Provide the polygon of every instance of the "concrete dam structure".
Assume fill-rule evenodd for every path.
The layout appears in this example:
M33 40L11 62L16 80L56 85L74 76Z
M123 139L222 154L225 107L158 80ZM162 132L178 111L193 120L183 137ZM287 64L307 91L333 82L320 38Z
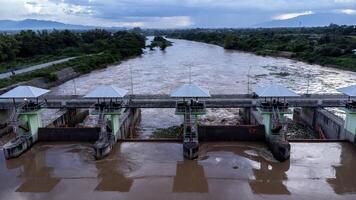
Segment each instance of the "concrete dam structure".
M175 108L175 113L183 117L183 153L186 158L193 159L197 157L199 149L199 141L229 141L240 140L244 141L259 140L266 141L275 158L280 161L289 160L290 146L284 134L289 130L286 124L286 117L293 114L293 120L315 128L319 132L322 139L344 140L356 144L355 130L356 116L354 102L348 96L331 94L319 95L298 95L280 86L273 85L258 91L253 95L212 95L207 91L191 84L187 84L173 91L171 95L127 95L127 91L111 86L103 86L84 96L56 96L45 94L49 91L27 86L20 86L22 90L33 91L28 94L22 92L20 96L16 96L16 88L2 95L5 100L0 100L0 109L5 110L13 110L8 124L17 137L4 146L5 159L14 158L19 156L37 141L63 141L94 142L95 157L99 159L108 155L111 151L116 142L132 139L135 127L141 120L141 108ZM204 115L207 108L243 108L241 114L248 125L238 126L202 126L198 124L199 115ZM43 125L40 113L43 108L50 109L61 109L62 115L49 124ZM73 127L76 123L81 121L89 114L98 116L99 120L96 127ZM324 109L331 107L343 108L347 114L345 121ZM281 87L277 91L285 91L279 94L273 93L276 87Z

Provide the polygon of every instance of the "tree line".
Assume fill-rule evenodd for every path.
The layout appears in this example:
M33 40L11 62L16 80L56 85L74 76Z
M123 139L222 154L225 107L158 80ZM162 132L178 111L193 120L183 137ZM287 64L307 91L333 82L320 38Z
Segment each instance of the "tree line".
M232 49L253 52L260 55L272 55L288 57L308 62L355 70L356 70L356 56L354 52L356 48L356 26L340 26L332 24L326 27L304 28L282 28L260 29L201 29L179 30L157 31L156 34L163 34L173 38L184 39L202 42L219 45L227 49Z
M0 63L9 62L18 59L29 58L40 55L67 55L92 54L102 52L108 52L116 54L120 57L124 57L141 54L142 53L142 49L145 45L145 38L141 35L133 32L125 31L119 31L114 33L104 30L96 29L83 32L75 32L67 30L60 31L58 30L49 31L45 30L36 32L31 30L22 31L16 34L11 35L7 34L0 34Z
M36 70L25 74L17 74L9 78L0 80L0 88L6 87L21 82L29 81L34 78L43 78L48 82L55 82L58 78L56 72L66 68L70 67L80 74L84 74L96 69L104 68L109 65L127 58L137 56L142 54L145 47L145 37L139 33L131 31L127 31L109 32L105 30L97 29L83 32L74 32L66 30L62 31L45 31L35 32L30 30L11 35L0 34L0 65L11 61L15 62L22 59L30 59L37 56L60 55L68 55L66 56L80 55L75 59L43 69Z

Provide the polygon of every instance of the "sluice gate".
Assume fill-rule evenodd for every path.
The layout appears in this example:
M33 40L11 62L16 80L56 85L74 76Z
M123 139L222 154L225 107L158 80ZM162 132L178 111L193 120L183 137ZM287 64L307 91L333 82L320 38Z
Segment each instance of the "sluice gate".
M227 141L240 140L265 140L277 160L283 161L289 158L290 146L285 137L285 133L288 129L285 119L287 115L293 114L294 118L313 127L317 126L320 134L327 139L346 140L356 144L356 113L356 103L349 97L342 95L297 95L285 88L273 85L256 91L254 95L210 95L208 91L189 83L177 88L170 96L164 95L132 95L126 96L127 91L111 86L104 86L84 96L44 96L48 91L28 86L23 86L21 94L16 96L16 91L10 91L0 97L14 100L12 101L0 100L1 109L12 109L11 119L8 123L17 137L4 146L5 158L11 158L19 156L37 141L86 141L95 142L93 146L98 160L109 153L117 141L123 141L133 138L134 127L140 120L140 108L176 108L176 114L182 116L183 132L183 150L185 158L192 159L198 157L199 141L210 141L223 140ZM206 114L206 108L237 108L244 108L243 115L251 125L227 127L221 126L199 126L198 122L199 116ZM95 128L80 128L72 127L76 120L73 116L79 115L78 110L86 110L80 114L82 118L89 114L98 115L99 122ZM48 126L43 126L40 113L44 109L61 109L62 115ZM346 116L345 120L335 117L336 116L323 108L334 107L343 108ZM70 127L62 127L71 123Z

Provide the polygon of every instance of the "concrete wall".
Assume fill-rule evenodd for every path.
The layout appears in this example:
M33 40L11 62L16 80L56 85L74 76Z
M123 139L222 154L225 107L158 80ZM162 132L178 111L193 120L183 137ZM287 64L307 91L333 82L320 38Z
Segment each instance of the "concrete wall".
M265 133L264 126L262 125L240 125L238 126L198 126L199 140L202 141L264 141L265 139Z
M263 123L263 119L262 115L258 112L256 108L241 108L239 112L240 115L243 119L245 123L245 124L258 125L264 125Z
M46 127L53 127L51 128L58 127L75 127L77 124L82 122L89 114L89 110L87 109L67 109L69 110L65 110L65 112L59 117L53 121L49 123Z
M91 142L95 142L99 137L100 129L99 127L93 128L78 128L56 127L48 127L44 128L39 128L39 141L74 141ZM141 109L126 109L124 113L120 117L120 134L124 137L120 139L123 139L129 137L130 133L134 130L136 125L140 122L141 116Z
M120 124L120 131L121 137L120 135L119 139L123 139L130 138L131 135L134 134L135 128L137 124L141 121L141 109L137 108L133 108L131 109L126 109L124 113L121 115L119 120Z
M66 141L87 142L94 142L99 139L99 135L100 129L98 128L39 128L38 135L38 141Z
M57 86L66 82L80 75L80 74L76 72L70 67L66 68L54 73L57 75L58 79L57 81L53 82L47 82L44 78L40 77L41 78L35 78L23 84L31 85L36 87L45 88L51 88ZM73 86L73 93L75 92L74 89L75 90Z
M324 109L320 108L305 108L299 109L301 108L296 108L294 109L293 118L294 120L307 125L313 128L315 128L317 125L320 126L324 134L327 139L346 139L344 127L344 123L343 119Z

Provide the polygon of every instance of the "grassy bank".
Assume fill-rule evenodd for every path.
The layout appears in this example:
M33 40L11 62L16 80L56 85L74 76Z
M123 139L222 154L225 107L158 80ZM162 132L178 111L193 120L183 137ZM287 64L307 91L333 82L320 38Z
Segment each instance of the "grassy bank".
M2 63L0 65L0 73L2 73L9 72L9 71L21 69L35 65L46 63L62 59L74 56L77 56L81 54L71 54L69 55L40 55L30 58L20 58L15 61L8 62Z
M4 51L7 49L1 47L6 41L1 41L4 37L8 39L13 39L20 36L16 35L10 36L1 36L0 39L0 53L2 53L2 60L5 60L10 63L21 63L24 59L27 62L34 62L38 56L39 57L45 62L57 55L59 51L61 55L84 55L75 59L48 67L23 74L19 74L6 79L0 79L0 89L20 82L25 82L39 77L43 78L48 82L53 82L58 79L56 72L69 67L73 68L77 72L81 74L89 73L94 70L104 68L111 64L119 62L122 60L137 56L143 53L142 49L145 47L145 38L139 34L127 31L121 31L112 33L102 30L93 30L91 31L79 33L67 31L51 33L52 39L51 41L56 39L63 42L68 40L72 41L68 45L64 45L63 48L58 47L58 43L54 42L47 44L41 40L37 42L39 46L33 45L31 49L40 51L42 45L47 48L53 47L56 50L52 52L53 54L38 53L31 56L21 57L22 53L16 53L19 55L14 58L10 56L15 52ZM49 33L38 32L37 34L33 32L21 32L20 34L45 40ZM17 43L11 43L7 45L14 45L16 48ZM69 45L75 45L72 47Z
M29 81L35 78L42 77L48 82L55 82L58 78L55 72L59 71L65 68L70 67L74 69L77 72L81 74L85 74L97 69L106 68L108 65L116 63L122 60L117 55L113 55L109 53L102 53L100 54L83 56L63 63L54 65L47 68L42 69L33 71L33 72L22 74L17 75L10 78L0 80L0 89L20 82L24 82Z

